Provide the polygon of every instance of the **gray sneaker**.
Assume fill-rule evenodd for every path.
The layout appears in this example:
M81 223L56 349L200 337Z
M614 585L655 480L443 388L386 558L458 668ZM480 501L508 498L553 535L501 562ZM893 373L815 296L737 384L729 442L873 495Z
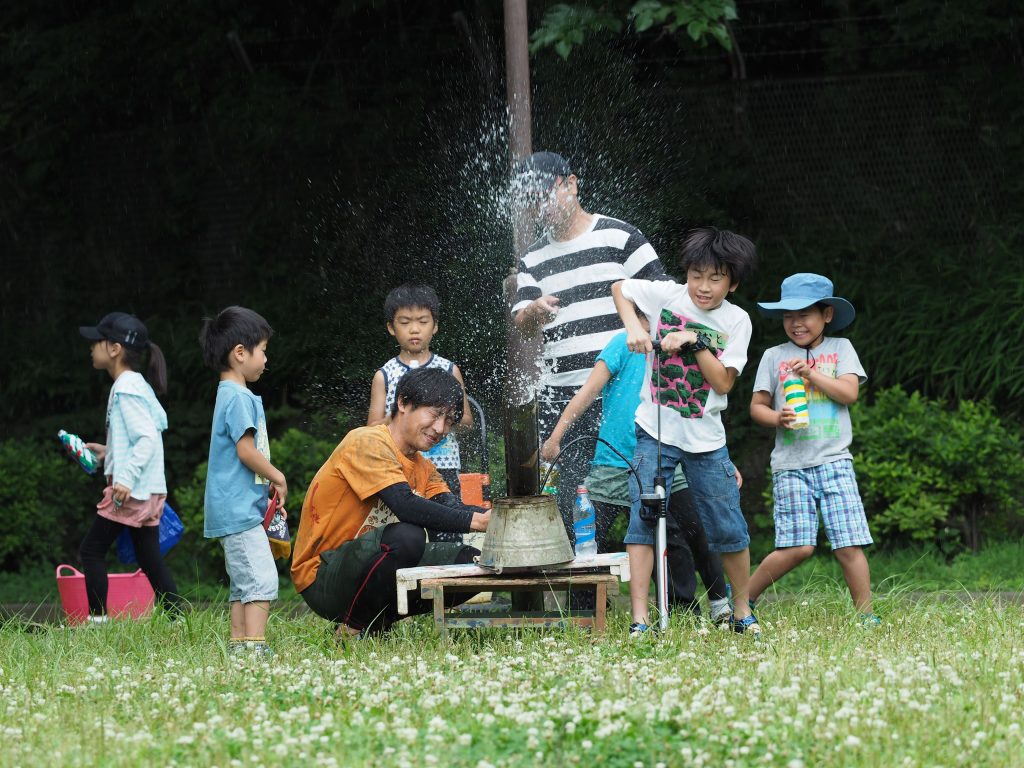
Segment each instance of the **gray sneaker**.
M727 598L723 598L716 600L711 600L709 605L711 622L718 626L723 626L728 625L732 610L729 599Z

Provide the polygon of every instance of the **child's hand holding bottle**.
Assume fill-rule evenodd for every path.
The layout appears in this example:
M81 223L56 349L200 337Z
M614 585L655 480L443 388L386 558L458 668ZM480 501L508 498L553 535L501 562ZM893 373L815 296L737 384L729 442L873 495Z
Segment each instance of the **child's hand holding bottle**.
M278 504L283 513L286 502L288 491L286 479L283 473L278 472L280 476L278 480L271 480L271 484L274 489L276 489L278 496Z
M86 442L85 446L94 454L97 464L102 463L104 461L107 449L105 444Z

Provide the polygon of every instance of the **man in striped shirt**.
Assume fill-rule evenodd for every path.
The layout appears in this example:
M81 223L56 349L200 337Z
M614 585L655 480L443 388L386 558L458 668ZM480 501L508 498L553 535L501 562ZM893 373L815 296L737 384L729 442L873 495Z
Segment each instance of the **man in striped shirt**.
M541 440L550 435L564 407L588 377L598 355L613 335L622 329L610 290L612 283L629 278L668 279L657 254L640 231L625 222L583 210L577 196L577 179L564 157L552 152L538 152L522 160L517 170L513 190L532 210L545 231L542 237L530 246L519 262L516 293L512 309L514 323L526 337L543 333L543 365L539 385L539 425ZM568 451L560 462L559 508L567 527L571 529L572 505L576 488L585 475L594 446L582 444ZM597 435L602 412L600 399L576 421L562 440L563 447L579 435Z

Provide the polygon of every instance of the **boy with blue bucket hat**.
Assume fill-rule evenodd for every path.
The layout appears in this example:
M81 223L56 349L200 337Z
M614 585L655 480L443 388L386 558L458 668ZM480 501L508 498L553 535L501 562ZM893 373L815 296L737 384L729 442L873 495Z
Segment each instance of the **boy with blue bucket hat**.
M771 456L776 549L762 561L750 580L749 593L751 605L769 586L813 554L817 538L819 509L831 545L840 565L863 626L873 626L881 622L872 612L869 567L863 548L872 542L849 451L852 435L849 407L858 400L859 387L867 378L853 345L846 339L828 335L851 325L856 313L850 301L834 295L830 279L814 273L796 273L782 281L780 301L758 303L762 315L780 318L789 341L766 350L758 367L750 409L754 422L776 430L775 446ZM810 423L799 429L796 412L785 397L784 382L795 375L804 382Z

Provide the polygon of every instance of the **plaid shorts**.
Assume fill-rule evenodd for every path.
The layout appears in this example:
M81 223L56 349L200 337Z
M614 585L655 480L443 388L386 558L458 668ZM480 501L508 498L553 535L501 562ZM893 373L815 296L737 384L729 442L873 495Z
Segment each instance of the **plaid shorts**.
M834 550L851 546L865 546L873 543L868 527L865 512L856 481L852 460L845 459L809 468L781 471L773 474L774 518L776 533L776 547L814 546L817 541L819 507L827 536Z

